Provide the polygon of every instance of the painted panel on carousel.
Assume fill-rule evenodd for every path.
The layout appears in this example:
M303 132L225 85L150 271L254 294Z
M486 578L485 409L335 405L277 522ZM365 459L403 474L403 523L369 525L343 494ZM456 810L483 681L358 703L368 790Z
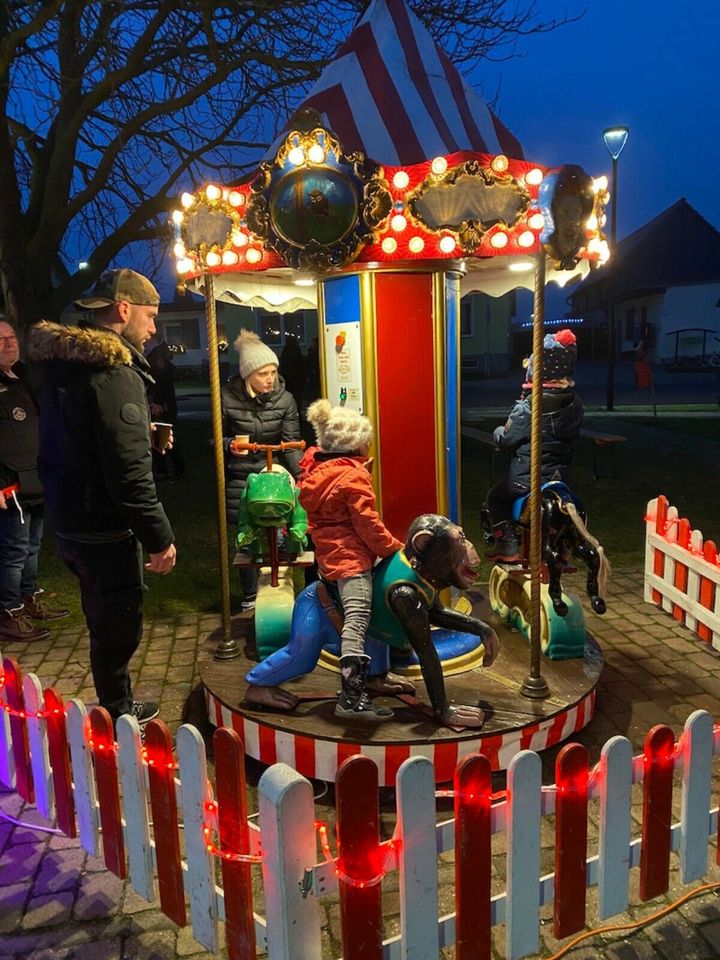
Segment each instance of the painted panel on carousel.
M364 398L362 382L362 354L360 289L358 276L348 276L326 281L323 286L324 308L324 323L323 327L326 394L332 404L340 404L364 413Z
M317 124L317 117L310 112L301 117L301 125L289 134L272 162L262 163L252 184L247 213L247 225L266 247L280 255L286 264L305 271L325 271L351 263L357 256L362 246L373 239L373 231L389 215L392 201L380 166L366 160L362 154L345 155L338 139L329 131Z
M586 250L588 223L596 204L596 195L591 177L578 165L564 165L548 172L539 189L539 198L544 224L540 239L546 251L554 260L559 269L573 269L579 261L581 252Z

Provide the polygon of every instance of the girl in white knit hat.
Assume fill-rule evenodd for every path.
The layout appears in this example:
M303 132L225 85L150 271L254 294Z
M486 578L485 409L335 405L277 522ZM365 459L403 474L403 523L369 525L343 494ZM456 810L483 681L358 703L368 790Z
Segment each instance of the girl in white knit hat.
M342 688L336 707L336 716L376 722L392 718L392 710L372 703L366 692L370 656L365 654L364 645L370 618L372 595L372 568L377 558L390 556L404 546L384 525L378 513L370 473L372 463L369 453L373 437L373 427L368 419L352 409L331 406L327 400L318 400L307 409L307 419L313 425L319 446L309 449L303 457L299 500L307 512L319 570L324 578L336 582L344 614L340 661Z

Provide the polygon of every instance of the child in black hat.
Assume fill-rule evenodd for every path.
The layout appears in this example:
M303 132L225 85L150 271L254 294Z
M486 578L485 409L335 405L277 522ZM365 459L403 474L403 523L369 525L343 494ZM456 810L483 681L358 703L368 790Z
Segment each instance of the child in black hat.
M574 455L574 449L583 416L583 404L574 389L573 371L577 357L576 339L572 330L564 329L545 337L543 344L542 423L542 483L555 479L569 481ZM527 363L526 377L520 399L514 405L505 424L496 428L493 435L498 446L511 452L512 458L507 476L492 487L488 494L487 502L496 542L488 554L488 558L514 563L522 558L521 547L512 517L512 504L519 497L526 495L530 489L530 432L533 391L533 356Z

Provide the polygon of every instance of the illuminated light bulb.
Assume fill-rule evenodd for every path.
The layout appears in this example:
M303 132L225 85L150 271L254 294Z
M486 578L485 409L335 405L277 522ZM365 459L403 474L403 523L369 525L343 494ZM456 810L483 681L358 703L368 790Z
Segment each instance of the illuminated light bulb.
M541 183L544 177L543 171L538 168L533 168L526 173L525 178L526 183L533 186L538 185Z
M491 168L497 173L505 172L508 168L509 164L508 158L504 155L496 155L491 162Z
M393 185L399 189L403 189L407 187L409 183L409 176L406 171L403 170L396 172L393 178Z
M544 225L544 216L540 213L535 213L528 218L528 225L534 230L541 230Z
M533 232L528 230L529 231L523 231L519 236L517 240L519 246L524 247L529 247L533 245L535 241L535 236Z
M228 194L228 200L231 205L235 207L243 206L245 200L244 194L238 191L234 190Z
M587 249L589 253L598 254L600 253L602 242L599 237L593 237L588 241L587 245Z
M177 242L173 248L173 255L178 259L184 258L186 250L183 242Z
M610 249L606 240L600 241L599 258L600 263L606 263L610 258Z
M233 250L225 250L222 255L222 263L225 265L234 265L238 263L239 257L237 253Z
M206 255L205 258L206 265L210 267L214 267L219 266L221 262L221 258L220 254L215 251L210 250Z
M298 277L292 281L294 285L303 286L312 286L315 284L315 280L310 277Z
M433 159L431 166L432 173L438 176L443 175L446 171L448 166L447 161L444 157L440 156Z
M190 272L193 268L193 264L191 260L187 258L182 258L177 261L176 265L176 269L179 274L184 274Z
M234 246L241 247L245 246L248 242L248 238L247 234L241 231L234 230L231 235L231 239Z
M507 245L508 241L508 237L506 233L502 232L497 232L491 236L490 241L491 246L497 249L503 248Z
M298 166L304 163L305 159L305 153L302 147L293 147L288 154L288 159L292 165Z
M598 220L596 214L591 214L588 219L586 223L586 229L593 231L597 230L598 226Z
M181 205L186 209L193 205L195 201L194 195L188 192L184 192L181 196Z
M513 272L525 272L529 271L533 269L533 264L528 262L513 262L508 265L508 269Z
M453 252L456 246L456 242L454 238L450 236L443 236L439 242L439 247L442 252L447 254Z
M246 258L249 263L257 263L261 261L262 257L262 253L259 249L255 248L249 248L246 254Z
M391 222L391 226L394 231L399 232L403 231L407 227L407 222L406 218L402 215L399 214L392 217Z
M180 210L174 210L172 214L172 220L174 224L179 225L183 224L184 218L184 213Z
M321 145L315 142L308 150L308 157L311 162L317 164L323 163L325 159L325 152Z
M214 202L220 199L222 195L221 189L215 185L211 184L206 187L205 192L206 197L209 202Z
M592 188L595 193L605 193L608 189L608 177L604 175L600 177L593 180Z
M600 227L605 227L605 226L607 222L607 217L604 213L599 219L599 223Z
M381 246L383 251L387 254L391 254L395 252L397 248L397 242L394 238L390 237L386 237L382 242Z
M408 245L410 252L415 253L420 253L424 249L425 243L422 237L418 236L413 236L410 240Z

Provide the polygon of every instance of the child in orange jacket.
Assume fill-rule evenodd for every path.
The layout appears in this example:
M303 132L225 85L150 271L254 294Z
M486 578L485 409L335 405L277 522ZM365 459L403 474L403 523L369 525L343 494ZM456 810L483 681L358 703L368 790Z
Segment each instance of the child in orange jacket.
M389 719L394 714L388 708L376 706L369 699L366 688L370 658L363 650L370 617L372 597L372 568L377 558L386 558L404 546L384 525L378 513L370 473L372 463L369 452L374 430L368 418L349 408L331 406L327 400L318 400L308 407L306 416L315 431L319 447L311 447L303 456L299 481L299 499L307 514L318 566L322 577L336 582L344 614L340 661L342 688L336 707L336 715L345 718L356 718L373 722Z

